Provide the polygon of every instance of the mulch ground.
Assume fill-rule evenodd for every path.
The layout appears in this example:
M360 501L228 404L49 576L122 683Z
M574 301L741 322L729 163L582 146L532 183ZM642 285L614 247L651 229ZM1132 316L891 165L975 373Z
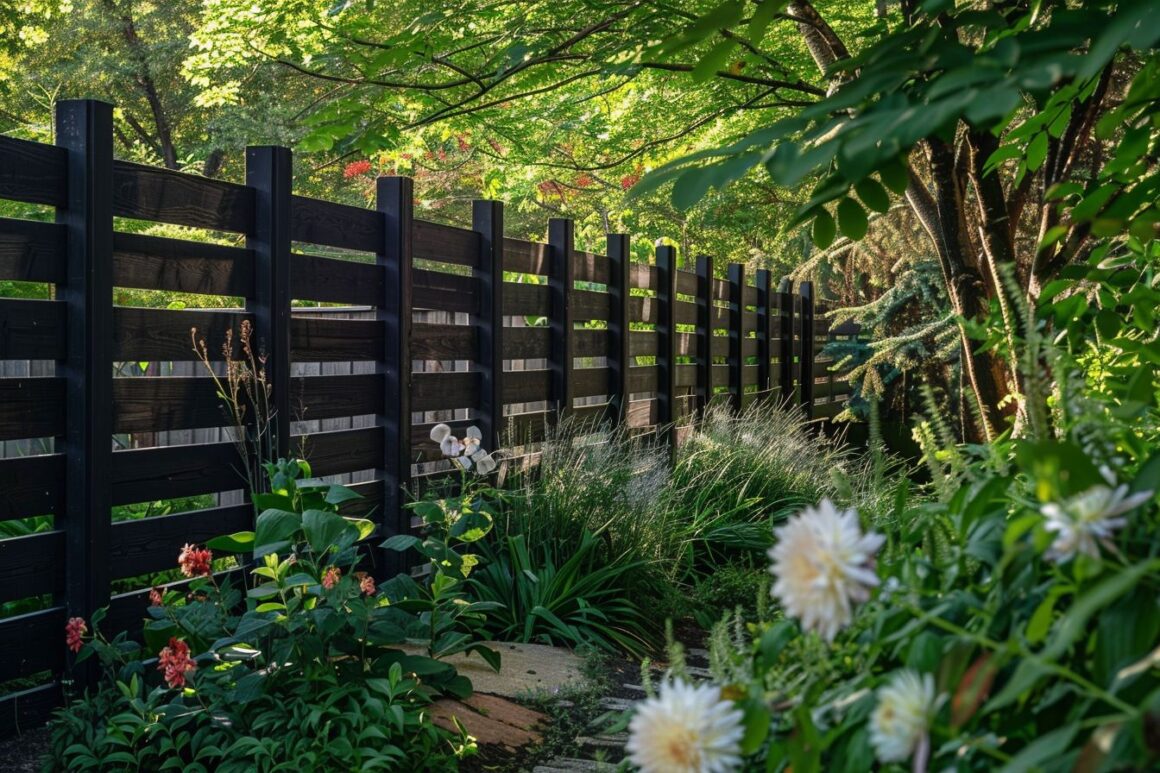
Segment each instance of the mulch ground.
M36 773L42 770L42 760L46 755L50 747L50 734L46 726L0 742L0 770L12 773Z

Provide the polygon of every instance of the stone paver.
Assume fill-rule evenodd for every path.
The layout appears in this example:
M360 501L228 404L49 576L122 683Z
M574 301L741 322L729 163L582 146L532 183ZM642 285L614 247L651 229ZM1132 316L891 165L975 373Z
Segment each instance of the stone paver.
M460 674L468 677L472 682L475 692L497 695L512 698L538 691L554 692L567 685L578 684L583 681L581 670L583 659L566 649L544 645L492 642L486 644L501 654L501 669L497 674L480 656L460 654L444 659L448 663L455 666ZM415 649L417 655L422 651Z

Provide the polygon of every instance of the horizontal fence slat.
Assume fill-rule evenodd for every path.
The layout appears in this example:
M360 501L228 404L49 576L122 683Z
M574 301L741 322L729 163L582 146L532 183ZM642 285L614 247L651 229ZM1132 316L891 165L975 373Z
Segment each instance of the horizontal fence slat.
M291 255L290 290L292 299L328 303L340 303L371 306L381 304L384 296L384 268L375 264L296 253Z
M414 257L473 267L477 265L479 252L479 236L475 231L415 219L413 223L412 253Z
M411 352L413 360L473 360L478 354L478 336L476 326L441 324L430 324L415 322L412 327Z
M65 429L64 402L65 394L64 379L57 377L0 378L0 440L49 437L63 434Z
M548 400L551 393L551 370L508 371L503 374L503 398L505 403L525 403Z
M504 254L504 270L509 272L542 275L548 275L549 245L542 243L510 238L505 238L503 242Z
M64 652L63 641L66 613L64 607L51 608L0 619L0 683L16 678L28 676L41 671L51 670L58 673L64 668Z
M303 450L302 456L309 461L314 475L321 476L378 468L382 465L384 445L384 428L380 426L314 433L291 438L291 448Z
M292 241L367 252L375 252L381 249L384 242L385 221L382 213L373 210L296 195L291 195L290 233Z
M115 432L143 432L225 426L229 425L212 381L207 377L163 377L159 378L114 378L113 391L114 401L113 420ZM311 420L377 413L381 410L382 374L361 374L299 377L291 380L290 404L296 413L291 420Z
M577 368L572 371L575 380L574 397L589 397L609 394L610 389L611 369L604 367L595 368Z
M113 212L115 216L161 222L192 227L246 233L252 229L255 201L254 191L246 186L121 160L113 160Z
M435 310L473 314L478 312L479 304L478 282L469 276L415 268L413 272L413 308L417 310Z
M61 683L54 681L49 683L5 695L0 698L0 738L46 725L64 701Z
M60 531L51 531L0 540L0 603L36 596L51 594L63 590L63 575L56 571L64 563L64 533Z
M252 295L254 287L254 256L251 250L239 247L121 232L115 232L113 250L113 286L176 292L242 297Z
M253 316L240 311L198 310L177 310L122 307L114 307L113 359L133 362L154 360L175 361L187 361L196 359L192 338L194 329L199 341L204 340L211 360L222 360L222 348L228 332L233 330L236 341L243 321Z
M0 459L0 521L31 516L60 513L64 502L63 482L65 473L65 459L62 453Z
M575 329L574 336L573 353L575 357L582 358L608 356L610 338L608 329Z
M503 353L504 359L531 359L548 358L550 354L550 330L548 326L508 327L504 329L502 340L504 349Z
M244 504L186 512L177 514L112 523L110 541L110 563L114 580L171 569L177 566L177 558L182 546L187 543L203 543L216 536L253 528L254 514L252 504Z
M64 206L67 195L67 155L64 148L0 135L0 198L37 204Z
M548 285L535 285L519 283L505 282L503 292L503 314L509 316L547 316L550 308L550 294Z
M578 322L593 320L607 321L610 317L610 311L611 297L608 293L583 290L573 290L571 300L574 318Z
M642 263L632 263L630 266L630 286L639 289L656 291L657 287L657 270L655 266Z
M697 277L695 273L679 270L676 273L676 289L679 294L693 296L697 295Z
M291 358L297 362L333 362L374 361L380 359L384 350L384 324L374 319L347 319L307 316L307 310L292 316L290 325L291 333Z
M589 282L608 285L610 275L610 262L607 256L598 254L575 251L571 257L575 281Z
M64 282L65 272L64 253L67 235L63 225L7 218L0 218L0 280L58 283Z
M66 305L61 301L27 300L0 298L0 359L27 360L56 360L65 357Z
M247 488L236 446L232 441L122 450L112 454L111 497L113 505L137 503Z
M473 408L478 406L479 372L474 372L412 373L412 411L430 411L461 408ZM510 374L505 373L505 383Z

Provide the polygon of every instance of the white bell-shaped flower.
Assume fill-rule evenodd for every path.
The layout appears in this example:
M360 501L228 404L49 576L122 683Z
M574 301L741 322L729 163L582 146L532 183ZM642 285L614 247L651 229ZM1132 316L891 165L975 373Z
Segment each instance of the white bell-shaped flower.
M463 453L464 447L462 443L457 438L449 434L440 442L440 449L444 456L452 457L456 457Z
M441 444L451 433L450 427L444 423L440 423L431 428L430 434L430 438L433 442Z

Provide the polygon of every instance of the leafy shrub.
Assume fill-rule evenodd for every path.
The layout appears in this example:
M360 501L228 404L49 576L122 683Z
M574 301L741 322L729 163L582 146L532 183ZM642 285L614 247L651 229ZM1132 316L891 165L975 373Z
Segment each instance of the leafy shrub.
M348 489L311 478L305 461L266 463L270 492L251 495L260 512L254 532L241 532L211 540L205 549L186 545L178 563L191 579L187 593L155 589L143 647L121 634L109 642L99 635L100 612L90 621L94 635L82 644L89 625L77 618L69 622L69 641L80 663L95 655L105 674L97 689L60 713L53 729L53 761L64 769L170 769L267 770L304 765L313 769L394 769L405 761L423 760L432 769L452 767L454 754L465 750L463 740L433 726L424 707L438 695L467 696L471 683L444 662L405 650L403 644L425 644L428 652L444 655L481 648L470 634L473 611L447 594L422 597L409 579L376 587L372 577L360 570L360 544L374 529L369 521L339 515L338 506L359 496ZM238 588L234 577L211 574L212 550L253 554L253 587ZM432 573L432 588L441 587L438 564Z
M640 568L638 562L623 558L606 561L601 558L597 537L585 532L578 547L566 553L554 543L541 544L538 550L529 547L523 535L505 537L497 546L486 549L486 562L469 580L472 592L478 598L495 604L485 626L495 638L502 640L592 647L605 651L621 651L642 656L655 637L655 630L647 624L647 615L631 599L630 589L624 581L626 575Z

